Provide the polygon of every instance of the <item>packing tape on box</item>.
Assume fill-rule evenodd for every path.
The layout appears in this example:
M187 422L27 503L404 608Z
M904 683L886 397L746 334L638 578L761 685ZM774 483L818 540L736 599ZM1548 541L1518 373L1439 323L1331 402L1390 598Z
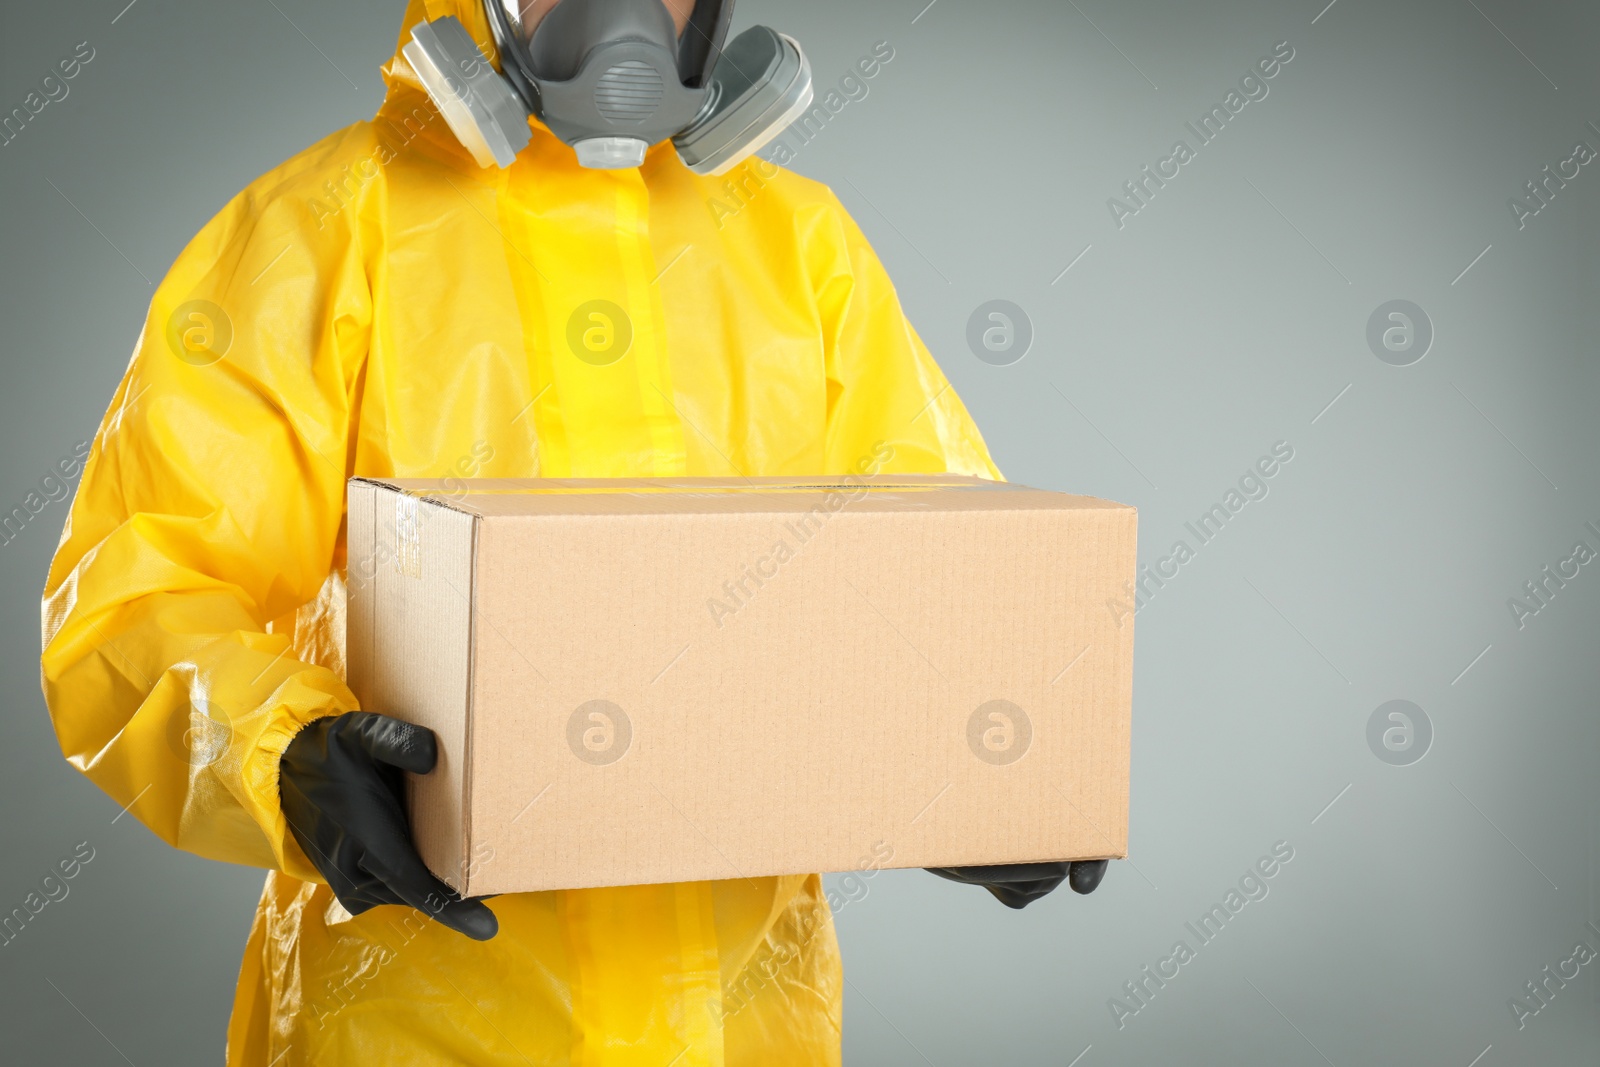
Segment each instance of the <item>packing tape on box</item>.
M645 495L674 494L686 497L752 493L839 492L915 492L961 490L979 491L1020 490L1029 487L1004 482L904 484L852 483L822 484L818 483L748 486L709 486L669 485L642 487L526 487L499 489L478 489L406 490L407 495L417 498L460 498L466 496L582 495Z
M419 496L402 493L396 495L395 533L396 541L394 559L397 573L413 578L421 578L421 535L422 517Z

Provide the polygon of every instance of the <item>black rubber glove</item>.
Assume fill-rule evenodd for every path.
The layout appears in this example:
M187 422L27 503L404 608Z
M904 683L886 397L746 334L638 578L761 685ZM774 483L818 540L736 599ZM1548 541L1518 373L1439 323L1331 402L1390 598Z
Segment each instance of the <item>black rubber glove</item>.
M950 880L984 887L1003 904L1014 909L1020 909L1052 892L1065 880L1076 893L1085 894L1093 892L1101 882L1107 867L1107 860L941 868L927 868L930 872Z
M414 848L404 807L404 772L428 774L437 762L437 747L432 731L367 711L314 721L299 732L284 751L280 766L280 804L293 835L311 862L327 880L340 904L354 916L381 904L403 904L419 910L448 927L476 940L488 940L498 932L497 918L480 899L464 900L429 872Z

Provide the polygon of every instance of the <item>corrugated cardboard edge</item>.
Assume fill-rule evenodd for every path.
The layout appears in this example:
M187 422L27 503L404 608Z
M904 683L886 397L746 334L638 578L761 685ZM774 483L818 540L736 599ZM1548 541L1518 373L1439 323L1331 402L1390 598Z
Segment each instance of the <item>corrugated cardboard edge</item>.
M358 693L365 691L373 666L371 611L373 590L367 585L374 579L370 572L374 567L374 560L347 552L344 573L344 681ZM346 545L367 545L374 541L374 526L378 525L376 514L376 492L370 484L352 478L347 489L346 508Z
M465 741L463 757L461 827L461 854L457 867L460 885L450 883L462 897L470 897L475 872L472 845L472 818L474 799L475 736L474 721L476 687L479 605L479 585L478 578L479 550L483 521L482 516L472 515L468 599L468 633L466 643L466 691L463 702L464 725L463 734Z
M346 546L363 546L361 556L347 552L346 582L347 600L346 623L346 670L348 687L358 694L369 692L373 667L373 629L372 622L376 589L376 527L377 485L360 479L352 479L348 486ZM365 640L356 640L358 634Z
M1128 627L1126 676L1127 680L1126 765L1127 769L1123 787L1122 805L1124 815L1121 826L1121 850L1106 859L1127 860L1131 853L1132 817L1133 812L1131 798L1133 770L1134 720L1136 701L1135 685L1138 649L1136 637L1136 614L1129 614L1126 621ZM1122 508L1129 512L1129 579L1136 589L1139 578L1139 561L1138 542L1139 512L1136 506L1123 504Z
M1071 499L1074 506L1113 510L1132 507L1119 502L1017 483L963 475L939 474L905 475L720 478L651 479L367 479L390 491L479 517L496 517L506 514L501 508L485 506L486 501L532 496L571 497L624 497L632 499L641 514L658 510L647 502L660 495L684 498L813 493L830 490L860 493L863 499L851 502L852 510L871 510L870 496L940 490L976 493ZM996 507L986 501L984 510L1034 510L1035 506L1018 503ZM969 506L934 506L926 508L931 514L965 509ZM672 513L684 513L680 507L672 507Z
M471 539L468 572L468 630L464 652L465 691L462 696L464 750L462 755L459 835L454 860L445 871L432 872L461 895L469 895L472 878L471 833L474 676L478 630L478 546L482 518L471 509L459 506L449 495L416 494L384 478L358 477L349 479L347 512L350 516L347 543L370 546L371 556L358 564L362 572L348 582L350 607L347 612L348 681L357 693L371 693L376 655L376 617L381 564L378 559L378 509L383 499L407 499L421 506L434 506L464 516L470 521ZM420 538L413 548L418 566L425 566L425 553L437 540L420 539L421 523L414 532ZM365 633L365 642L348 641L350 633ZM364 708L382 713L384 709ZM396 530L397 539L405 531Z

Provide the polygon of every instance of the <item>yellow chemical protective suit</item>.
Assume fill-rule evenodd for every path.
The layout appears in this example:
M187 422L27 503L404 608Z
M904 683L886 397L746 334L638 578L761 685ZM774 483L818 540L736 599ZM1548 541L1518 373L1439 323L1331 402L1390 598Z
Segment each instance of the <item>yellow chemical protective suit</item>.
M695 177L664 144L637 171L590 171L543 127L509 171L480 170L462 150L398 54L384 70L390 91L376 118L336 133L254 182L197 235L156 292L142 336L93 447L43 598L43 687L64 755L167 842L206 857L270 869L243 959L227 1047L231 1067L318 1065L777 1065L838 1063L843 985L834 930L817 875L518 895L492 900L501 933L478 944L397 906L348 918L286 830L276 789L280 752L303 724L357 707L343 680L344 510L347 477L648 477L947 471L998 477L974 424L904 316L891 282L856 226L826 188L754 160L725 179ZM492 38L475 0L410 0L401 41L415 22L455 14L480 43Z

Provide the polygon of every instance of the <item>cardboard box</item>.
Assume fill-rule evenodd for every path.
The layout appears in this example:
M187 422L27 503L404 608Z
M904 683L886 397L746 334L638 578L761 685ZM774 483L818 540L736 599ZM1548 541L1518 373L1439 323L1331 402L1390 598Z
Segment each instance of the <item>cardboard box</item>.
M883 476L837 480L515 481L351 481L349 505L349 676L363 707L431 727L442 745L438 769L411 781L410 807L419 851L434 873L467 895L889 867L943 866L1125 856L1128 802L1133 622L1122 604L1135 577L1136 510L1125 505L959 476Z

